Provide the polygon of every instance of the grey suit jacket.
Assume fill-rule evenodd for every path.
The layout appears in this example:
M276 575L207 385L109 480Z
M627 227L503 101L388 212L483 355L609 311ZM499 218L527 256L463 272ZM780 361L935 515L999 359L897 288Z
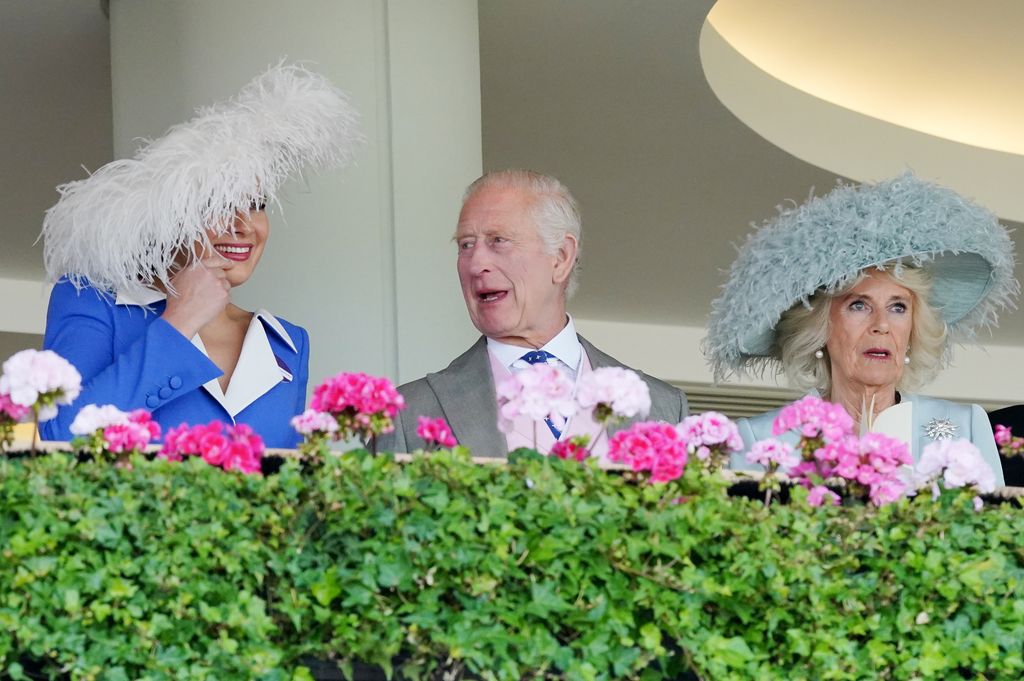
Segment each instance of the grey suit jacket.
M481 337L470 349L458 357L444 370L400 386L399 390L405 399L407 407L395 418L395 430L378 438L378 450L404 452L424 447L424 443L416 434L417 416L445 417L460 445L468 447L475 456L502 458L508 454L506 437L497 429L497 413L496 394L485 337ZM649 387L652 401L649 419L677 423L688 415L687 398L681 391L659 380L637 372ZM593 368L625 366L599 350L580 336L580 341Z

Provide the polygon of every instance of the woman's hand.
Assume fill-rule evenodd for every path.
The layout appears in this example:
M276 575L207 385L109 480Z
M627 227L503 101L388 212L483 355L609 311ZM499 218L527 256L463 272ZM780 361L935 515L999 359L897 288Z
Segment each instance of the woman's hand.
M230 301L231 286L224 269L233 264L215 253L181 269L171 278L166 309L161 317L187 338L192 338L199 330L223 311Z

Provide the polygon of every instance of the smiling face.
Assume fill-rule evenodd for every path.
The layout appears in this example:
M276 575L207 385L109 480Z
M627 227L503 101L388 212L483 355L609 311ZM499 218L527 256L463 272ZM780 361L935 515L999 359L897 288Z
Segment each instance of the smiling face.
M216 253L229 262L224 270L232 287L240 286L250 278L262 255L269 233L269 222L265 211L259 205L250 211L237 210L234 216L231 230L225 233L217 234L208 229L207 236ZM197 252L201 255L202 246Z
M847 292L832 299L829 315L829 335L826 345L830 357L833 386L857 389L868 387L895 388L903 373L904 361L910 341L913 324L914 294L885 272L873 271Z
M567 233L555 255L547 252L530 211L530 196L521 190L496 186L485 186L473 194L463 205L455 237L458 249L457 269L464 297L471 320L476 328L487 337L522 347L540 347L556 335L566 324L565 289L575 260L577 247L575 238Z

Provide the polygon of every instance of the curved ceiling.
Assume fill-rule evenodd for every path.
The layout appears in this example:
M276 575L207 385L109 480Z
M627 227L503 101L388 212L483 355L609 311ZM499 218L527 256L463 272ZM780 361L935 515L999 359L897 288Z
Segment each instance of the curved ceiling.
M719 0L709 14L701 34L700 54L706 78L718 98L749 127L775 145L812 164L860 180L878 180L911 168L922 176L944 183L982 202L1006 219L1024 220L1024 192L1020 192L1020 178L1024 176L1024 127L1020 123L1024 100L1020 74L1024 72L1024 53L1018 33L1024 22L1024 2L1003 0L967 4L956 0L863 0L853 3L794 0L784 3L766 3L761 0Z

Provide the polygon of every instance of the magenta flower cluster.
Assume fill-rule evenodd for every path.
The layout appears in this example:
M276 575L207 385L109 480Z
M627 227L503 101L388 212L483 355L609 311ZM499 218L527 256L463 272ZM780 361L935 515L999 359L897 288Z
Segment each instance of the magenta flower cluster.
M853 427L853 420L842 406L828 402L817 397L809 395L784 407L774 421L772 431L773 435L778 436L790 431L795 431L804 438L822 438L826 440L836 440L850 433Z
M810 490L809 503L816 506L825 503L838 503L839 497L823 485L830 478L842 478L854 492L864 491L872 503L880 505L894 501L904 496L908 490L905 472L913 461L906 443L878 433L869 433L859 437L852 434L853 420L840 405L833 404L814 396L808 396L782 409L773 423L773 434L777 436L792 430L799 434L801 459L796 465L789 466L788 472L791 477Z
M1024 456L1024 437L1018 437L1013 435L1010 428L1004 425L995 425L995 440L1000 449L1000 453L1007 457L1014 456Z
M569 439L557 441L552 448L550 454L558 458L580 462L584 461L589 455L589 436L585 435L571 437Z
M609 441L608 458L613 462L625 464L635 471L650 471L650 483L667 482L678 478L683 475L688 459L688 444L676 426L662 422L638 422L628 429L617 432Z
M14 402L8 394L0 393L0 420L6 419L17 424L22 421L31 414L31 407L18 404Z
M804 460L790 470L790 475L806 486L813 488L822 480L833 477L845 479L850 484L857 485L867 490L870 501L878 506L895 501L904 496L907 489L902 473L903 467L912 465L912 458L906 444L900 440L878 433L868 433L861 437L850 434L845 435L816 450L810 460Z
M391 432L394 428L393 419L404 406L404 399L389 379L382 377L376 377L363 373L349 373L343 372L326 380L315 388L310 405L311 411L329 414L335 418L338 428L331 434L336 440L353 436L368 438L381 433ZM315 419L307 412L292 422L296 427L309 428ZM330 432L316 428L322 432Z
M439 447L450 448L454 447L458 444L450 427L443 417L439 417L434 419L424 416L419 416L418 419L416 432L417 436L429 445L435 445Z
M90 404L80 409L70 427L70 432L76 436L76 443L97 453L126 454L132 452L142 452L154 440L160 437L161 429L158 423L153 420L150 412L144 409L125 412L112 405L100 405Z
M226 425L219 421L213 421L208 424L191 426L184 424L167 432L164 444L158 456L171 461L180 461L187 456L198 456L211 465L220 467L227 471L236 470L248 474L260 472L262 459L265 448L262 439L248 426L244 424Z

